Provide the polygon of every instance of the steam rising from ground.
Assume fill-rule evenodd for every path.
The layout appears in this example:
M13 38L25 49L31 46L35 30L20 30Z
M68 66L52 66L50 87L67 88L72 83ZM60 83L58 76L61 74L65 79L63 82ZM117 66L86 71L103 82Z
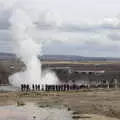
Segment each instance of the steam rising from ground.
M34 26L34 22L31 17L28 13L24 8L17 8L16 10L12 11L12 17L10 18L11 28L13 41L13 47L16 54L18 58L19 58L23 61L26 66L26 67L25 71L20 72L16 73L9 77L10 83L15 86L20 87L20 84L30 84L28 85L37 84L58 84L59 82L59 81L54 72L48 71L41 72L41 63L37 57L37 56L41 53L43 44L42 45L42 40L39 40L40 44L39 45L33 37L33 32L37 31L36 30L36 27Z

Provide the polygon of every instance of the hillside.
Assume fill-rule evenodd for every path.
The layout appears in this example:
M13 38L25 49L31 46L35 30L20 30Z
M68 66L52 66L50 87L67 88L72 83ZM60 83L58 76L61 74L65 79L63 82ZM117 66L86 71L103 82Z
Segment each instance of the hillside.
M105 57L86 57L82 56L68 55L42 55L44 56L39 56L39 58L43 61L120 61L120 58ZM15 54L7 53L0 53L0 60L12 59L16 58L16 55Z

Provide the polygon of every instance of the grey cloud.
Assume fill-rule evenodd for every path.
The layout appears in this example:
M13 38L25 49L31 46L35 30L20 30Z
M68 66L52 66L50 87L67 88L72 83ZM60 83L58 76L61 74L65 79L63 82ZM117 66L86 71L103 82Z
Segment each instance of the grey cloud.
M90 55L92 50L93 54L95 52L100 52L98 51L104 52L108 52L109 53L114 52L118 52L120 50L120 46L116 44L108 45L100 45L98 42L94 41L90 40L92 41L88 41L84 42L84 44L78 46L77 49L78 50L88 50L90 53Z
M44 46L43 53L46 54L69 54L74 51L75 53L76 47L76 46L69 44L64 43L59 40L55 40L53 41L48 45Z
M58 40L56 40L52 42L48 45L44 47L43 53L46 54L70 54L86 56L102 56L102 52L104 56L115 56L112 54L116 53L116 54L120 51L120 47L117 45L101 46L99 44L92 42L91 44L85 43L81 45L75 45L77 46L70 44L66 44Z
M68 23L70 24L64 23L63 23L59 26L57 26L53 24L46 23L42 24L40 23L36 23L37 27L42 30L52 30L56 29L57 31L66 32L85 32L83 33L88 32L95 32L109 30L120 30L120 26L115 26L112 24L102 23L104 24L97 24L97 23L94 25L90 24L92 25L86 25L78 24L74 24L70 23L72 24Z
M0 29L7 29L11 26L10 25L8 22L4 21L0 21Z
M50 12L47 13L46 11L44 14L43 12L41 16L40 14L40 17L36 23L36 26L41 30L55 30L65 32L85 32L83 33L88 32L93 32L109 30L120 30L120 19L119 17L107 19L99 20L96 22L92 21L94 22L89 21L89 18L87 22L73 23L68 21L68 22L58 20L60 19L59 17L59 19L55 17L53 17L55 16L51 14L47 14Z
M43 12L42 15L41 13L39 18L35 23L36 27L37 27L41 30L56 30L62 32L82 32L86 33L90 32L94 32L106 30L120 30L120 19L118 18L112 18L107 20L107 19L99 21L95 23L91 23L88 19L88 23L75 23L75 24L71 22L71 24L69 21L69 23L62 21L62 22L56 17L49 12ZM10 9L6 9L8 10L3 11L1 15L0 16L0 29L8 29L10 26L9 19L12 13L12 10Z
M120 41L120 33L110 33L112 34L108 34L108 38L114 41Z
M70 42L65 43L58 40L52 41L49 45L45 45L43 49L43 53L48 54L71 54L87 56L95 56L102 55L102 54L107 56L108 55L114 56L114 52L117 55L119 55L119 51L120 51L119 45L101 45L98 43L103 42L101 39L105 39L105 40L107 39L102 37L104 37L104 34L111 42L111 39L113 44L114 40L119 40L120 36L118 32L118 34L115 33L115 31L120 30L120 22L119 18L114 19L114 18L109 21L110 20L102 20L102 22L91 23L88 19L88 25L86 22L86 24L70 22L60 21L56 17L52 16L49 16L48 19L44 13L41 17L40 15L40 19L35 22L36 27L39 28L40 32L43 30L44 31L48 31L48 32L53 30L57 31L57 35L54 37L55 36L50 34L52 33L49 33L51 37L47 34L43 35L46 36L48 36L46 39L50 39L53 37L55 40L55 37L61 39L62 39L63 42L66 39L64 38L69 39L74 42L76 35L76 34L73 35L72 33L77 33L78 37L79 40L83 39L84 43L83 41L84 44L78 43L73 45L68 43ZM1 33L0 31L0 52L3 51L7 51L9 52L11 48L11 46L10 39L11 41L10 35L6 34L3 32ZM0 29L2 30L7 29L10 27L9 18L11 16L11 12L9 9L8 11L4 11L1 15L0 20ZM96 40L93 40L93 39L89 37L93 35L94 33L95 35L97 31L100 37ZM104 31L108 31L110 32L109 34L103 33ZM58 33L62 32L66 35L64 35ZM68 34L65 33L68 32ZM90 33L92 32L93 34ZM101 42L96 42L99 41ZM114 34L113 32L114 30ZM82 39L81 37L82 35Z
M10 30L2 29L4 30L0 30L0 42L3 41L10 41L12 38L11 39L11 35L9 31Z
M10 26L9 19L11 15L11 10L10 9L3 11L0 15L0 29L8 29Z

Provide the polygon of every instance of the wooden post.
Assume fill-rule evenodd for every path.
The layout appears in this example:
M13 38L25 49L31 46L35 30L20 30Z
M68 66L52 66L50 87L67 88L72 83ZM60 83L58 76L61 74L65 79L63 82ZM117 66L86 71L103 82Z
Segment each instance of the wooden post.
M90 79L88 79L87 86L88 84L88 88L90 88Z
M107 82L107 88L111 88L109 86L109 80L105 81Z
M116 90L118 87L118 83L117 79L114 79L115 85Z
M103 85L102 78L101 80L101 84L100 82L101 85L100 85L102 89Z

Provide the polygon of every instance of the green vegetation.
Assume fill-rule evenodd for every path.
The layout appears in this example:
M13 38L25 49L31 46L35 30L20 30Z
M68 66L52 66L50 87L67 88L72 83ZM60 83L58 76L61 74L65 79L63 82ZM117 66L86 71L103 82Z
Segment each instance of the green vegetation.
M24 106L26 104L22 101L17 101L17 106Z

